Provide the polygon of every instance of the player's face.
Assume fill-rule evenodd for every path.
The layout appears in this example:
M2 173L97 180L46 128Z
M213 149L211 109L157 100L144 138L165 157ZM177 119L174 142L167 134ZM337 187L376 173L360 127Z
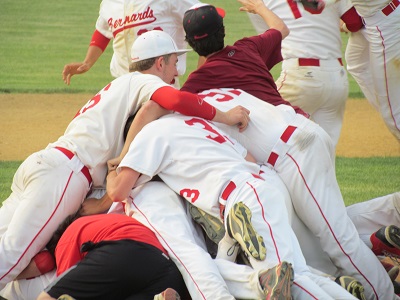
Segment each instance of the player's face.
M168 62L165 63L165 66L163 70L163 76L162 78L166 83L171 84L173 83L175 77L178 76L177 65L178 59L176 54L171 54L170 58L169 58Z

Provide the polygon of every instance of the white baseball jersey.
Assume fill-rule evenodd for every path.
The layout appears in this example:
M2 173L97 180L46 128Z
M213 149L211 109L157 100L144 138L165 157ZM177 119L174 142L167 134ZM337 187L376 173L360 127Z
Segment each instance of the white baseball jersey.
M147 31L154 30L161 30L167 32L175 41L179 49L183 49L187 47L185 40L185 34L182 23L185 11L200 1L194 0L164 1L150 0L143 1L126 0L103 0L100 6L99 17L96 24L96 29L101 33L108 38L113 39L113 48L114 52L110 66L111 76L118 77L129 72L129 68L131 47L137 36ZM178 57L178 62L177 66L179 75L184 74L186 69L186 53Z
M339 21L341 16L352 7L350 0L342 0L331 6L326 7L320 14L312 13L304 9L302 4L293 0L284 1L274 0L264 0L265 5L282 19L290 30L289 34L282 42L282 55L284 59L297 58L316 58L324 60L342 58L341 45L341 38L339 30ZM259 15L249 13L250 20L259 34L268 29L267 25Z
M121 162L118 168L127 167L136 170L142 174L141 180L149 179L158 174L169 187L192 203L216 217L220 215L218 199L224 186L239 172L245 172L258 174L259 170L258 165L246 162L244 158L247 152L240 144L226 136L224 132L216 129L214 125L204 119L173 114L165 116L160 119L145 126L135 138L130 147L133 151L129 151ZM173 136L170 132L176 127ZM186 149L178 152L178 149ZM203 166L198 168L199 164Z
M400 2L397 0L374 0L370 1L358 0L351 0L358 13L363 17L365 28L361 33L356 34L350 38L346 50L346 56L349 72L356 80L366 97L373 107L377 108L390 132L400 141L400 74L398 61L400 56Z
M302 4L293 0L284 1L274 0L264 0L265 5L282 19L290 30L289 34L282 42L282 55L284 59L280 76L276 81L277 88L282 97L293 105L299 107L311 115L312 119L326 131L336 145L339 139L348 92L348 81L347 74L341 62L342 54L342 43L339 28L340 17L353 6L349 0L343 0L333 5L327 7L319 14L310 12L304 8ZM259 15L249 14L250 19L258 33L265 31L268 27ZM300 63L298 59L311 58L318 62L318 66L312 64Z
M369 17L373 15L381 10L391 2L391 0L374 0L370 1L362 0L351 0L352 3L356 9L359 14L363 17Z
M153 75L134 72L116 79L110 83L99 92L82 107L68 126L64 134L56 142L49 144L48 149L57 146L66 148L77 154L82 163L89 168L92 176L94 186L103 186L107 172L107 160L118 156L122 149L124 143L123 134L124 126L129 116L135 113L142 104L150 99L151 95L159 88L168 85L158 77Z
M371 251L361 240L354 225L346 215L346 208L336 178L334 163L334 152L331 140L325 131L315 123L300 115L293 116L293 110L273 106L239 90L225 89L204 91L200 94L203 99L223 111L240 104L250 110L250 125L243 133L239 133L237 129L224 126L224 130L242 143L257 160L275 169L289 191L295 211L300 219L319 240L321 246L339 270L358 279L364 285L367 297L373 298L378 296L389 299L393 298L393 287L387 273ZM223 125L219 123L213 123L218 127ZM271 122L271 117L277 123Z

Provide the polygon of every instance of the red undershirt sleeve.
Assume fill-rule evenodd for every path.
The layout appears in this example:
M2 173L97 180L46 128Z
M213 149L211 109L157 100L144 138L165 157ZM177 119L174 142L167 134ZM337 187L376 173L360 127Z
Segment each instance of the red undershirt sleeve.
M196 94L194 94L187 92L181 91L169 86L165 86L156 90L150 98L161 106L166 109L175 111L180 113L184 115L201 117L208 120L212 120L215 117L216 111L215 107L209 104Z
M96 46L100 48L104 52L107 46L110 41L110 39L101 34L99 31L95 30L93 34L90 42L90 46Z
M351 32L356 32L362 28L363 26L362 19L358 14L354 7L351 7L349 10L344 13L341 17L342 21L346 24L346 28Z

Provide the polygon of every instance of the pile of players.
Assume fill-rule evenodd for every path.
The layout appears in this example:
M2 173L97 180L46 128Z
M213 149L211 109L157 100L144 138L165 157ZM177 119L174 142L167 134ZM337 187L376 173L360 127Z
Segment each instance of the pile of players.
M179 2L185 39L200 57L201 66L190 74L180 90L171 86L177 79L179 59L188 51L163 30L151 30L140 34L132 43L128 73L120 76L103 88L80 110L59 139L26 159L15 173L11 194L0 209L0 294L7 299L229 299L396 299L398 267L380 260L379 255L394 257L400 255L399 192L364 202L346 208L335 176L335 148L343 114L342 108L335 108L338 118L331 132L322 106L309 112L303 100L294 106L282 97L269 70L282 60L281 49L287 49L296 37L296 24L289 28L273 9L260 0L239 0L243 11L259 16L269 29L256 36L241 39L230 46L225 46L224 11L208 4ZM322 73L344 73L340 58L293 57L288 54L284 60L281 87L286 79L304 72L312 78L322 79ZM101 14L85 62L67 65L63 73L68 84L72 75L87 71L106 47L109 40L101 28ZM332 13L334 5L326 5L322 11L310 11L294 1L289 7L299 22ZM361 19L351 5L341 15L352 16L345 28L356 31L362 27ZM146 4L142 17L152 18L156 4ZM392 5L393 11L384 8L382 18L398 14L397 6ZM377 14L365 19L365 31L369 32L369 20L379 22ZM107 13L108 1L103 1L100 13Z

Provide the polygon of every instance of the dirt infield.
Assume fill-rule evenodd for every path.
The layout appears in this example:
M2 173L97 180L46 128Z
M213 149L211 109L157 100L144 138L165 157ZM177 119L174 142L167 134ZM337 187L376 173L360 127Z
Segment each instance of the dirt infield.
M1 114L0 127L0 160L23 160L31 153L46 147L48 143L56 140L64 131L69 122L75 114L92 96L88 94L0 94L0 110ZM378 114L369 104L366 100L350 99L347 104L341 137L337 149L337 155L347 157L400 156L400 145L389 132Z

